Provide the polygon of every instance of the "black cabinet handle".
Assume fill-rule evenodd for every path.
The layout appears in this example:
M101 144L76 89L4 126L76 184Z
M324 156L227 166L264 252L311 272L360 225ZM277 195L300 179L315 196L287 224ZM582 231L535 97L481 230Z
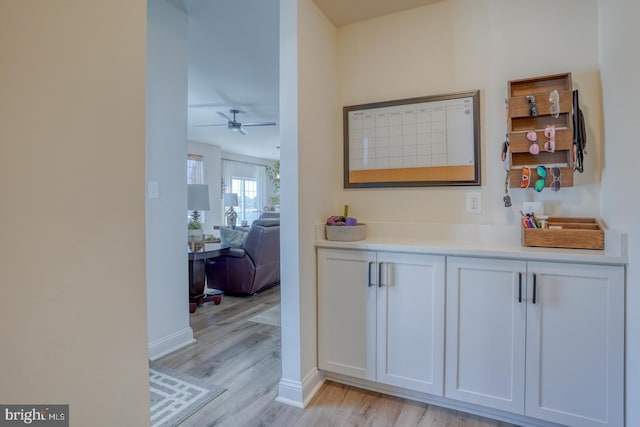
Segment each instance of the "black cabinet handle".
M368 264L368 287L374 286L373 285L371 278L371 272L372 268L371 268L374 263L375 262L370 261Z
M536 274L533 274L533 296L532 303L535 304L536 304L536 298L537 282L537 278Z
M383 263L381 261L378 265L378 285L379 287L383 287L384 285L382 281L382 267Z
M518 299L519 303L522 303L522 273L519 273L519 282Z

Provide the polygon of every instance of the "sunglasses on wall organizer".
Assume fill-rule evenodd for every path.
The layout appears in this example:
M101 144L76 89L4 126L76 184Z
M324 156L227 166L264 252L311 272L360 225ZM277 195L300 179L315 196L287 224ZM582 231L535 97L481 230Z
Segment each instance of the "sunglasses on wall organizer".
M545 166L537 166L535 170L538 177L533 186L535 191L540 192L545 188L547 174L549 170L552 180L549 186L556 193L561 187L561 172L559 168L555 167L547 169ZM521 181L520 188L528 188L531 180L531 168L524 166L522 169Z
M538 113L536 101L536 96L532 94L526 96L526 100L529 106L529 116L533 117L537 117Z
M547 169L543 166L537 166L536 170L537 176L538 174L539 179L536 180L534 184L534 190L538 192L540 192L544 189L545 185L545 181L547 174Z
M557 192L561 187L561 173L560 168L556 167L552 167L551 169L550 167L550 173L552 178L552 182L550 184L552 191Z

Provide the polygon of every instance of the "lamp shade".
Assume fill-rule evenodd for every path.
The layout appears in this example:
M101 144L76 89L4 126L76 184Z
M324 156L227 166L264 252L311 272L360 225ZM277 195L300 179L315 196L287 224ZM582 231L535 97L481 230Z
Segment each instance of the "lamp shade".
M210 209L209 204L209 198L208 185L200 184L188 184L188 210L196 210L205 211Z
M238 200L238 194L234 193L225 193L224 196L224 205L225 207L232 206L237 206L239 205Z

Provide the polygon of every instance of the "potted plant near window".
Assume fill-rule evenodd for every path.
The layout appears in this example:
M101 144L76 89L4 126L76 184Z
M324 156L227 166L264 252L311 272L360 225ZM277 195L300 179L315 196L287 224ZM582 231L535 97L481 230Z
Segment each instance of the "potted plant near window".
M280 203L280 197L279 193L280 185L280 161L278 160L271 166L266 166L266 173L273 185L273 192L269 199L270 204L274 206L274 207L278 207Z

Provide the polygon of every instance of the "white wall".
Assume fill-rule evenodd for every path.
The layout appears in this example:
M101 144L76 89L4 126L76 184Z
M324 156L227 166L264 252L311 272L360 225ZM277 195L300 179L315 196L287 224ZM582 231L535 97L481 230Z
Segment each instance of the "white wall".
M213 226L222 224L221 175L221 164L220 160L221 154L221 150L219 146L203 143L188 141L188 153L203 156L203 167L204 183L208 185L210 208L204 215L203 229L206 234L213 234Z
M313 244L313 225L322 221L337 208L335 193L337 171L340 167L335 160L336 102L336 36L334 27L311 0L281 0L280 80L281 162L281 241L282 357L283 377L280 384L279 400L292 401L299 404L306 400L314 386L314 375L317 371L316 344L315 250Z
M336 190L344 203L349 203L353 215L368 220L412 222L438 222L515 224L523 201L544 201L549 213L556 215L599 216L600 167L602 160L602 117L597 42L597 0L543 0L532 2L501 0L449 0L424 7L338 28L338 107L357 104L480 89L481 93L482 187L462 187L370 189L342 189L342 171L338 170L339 183ZM507 210L503 204L505 169L500 159L500 151L506 128L504 100L507 95L507 81L516 79L571 71L575 88L579 90L589 129L589 144L584 175L575 174L575 188L564 188L558 192L511 189L513 207ZM483 195L483 214L465 214L465 192L479 190ZM342 118L335 138L336 163L342 164Z
M70 404L70 423L75 426L149 426L149 404L145 286L144 200L146 0L105 2L20 0L0 2L0 207L0 343L0 402L7 404Z
M640 57L636 54L640 31L638 24L640 17L640 4L635 0L601 0L599 4L600 28L599 46L605 116L605 157L602 186L602 212L611 227L627 231L629 235L629 263L627 271L626 342L626 426L640 426L640 366L638 362L640 358L640 307L637 303L640 299L640 249L638 245L640 230L634 214L640 210L637 185L632 176L638 167L637 161L640 157L640 147L638 137L637 101L640 97L640 88L637 77L640 66Z
M186 251L187 235L186 218L187 208L186 192L187 186L186 169L187 147L187 16L164 0L149 0L147 54L147 118L146 177L147 183L157 183L159 188L159 198L147 198L146 222L147 252L148 335L150 357L154 359L193 341L193 333L189 325L188 298L188 276Z
M301 327L299 265L299 203L298 130L299 105L298 100L298 0L280 0L280 108L281 174L290 178L281 182L281 283L280 287L281 297L281 334L282 376L280 382L278 399L296 405L302 405L304 399L302 391L301 350Z

